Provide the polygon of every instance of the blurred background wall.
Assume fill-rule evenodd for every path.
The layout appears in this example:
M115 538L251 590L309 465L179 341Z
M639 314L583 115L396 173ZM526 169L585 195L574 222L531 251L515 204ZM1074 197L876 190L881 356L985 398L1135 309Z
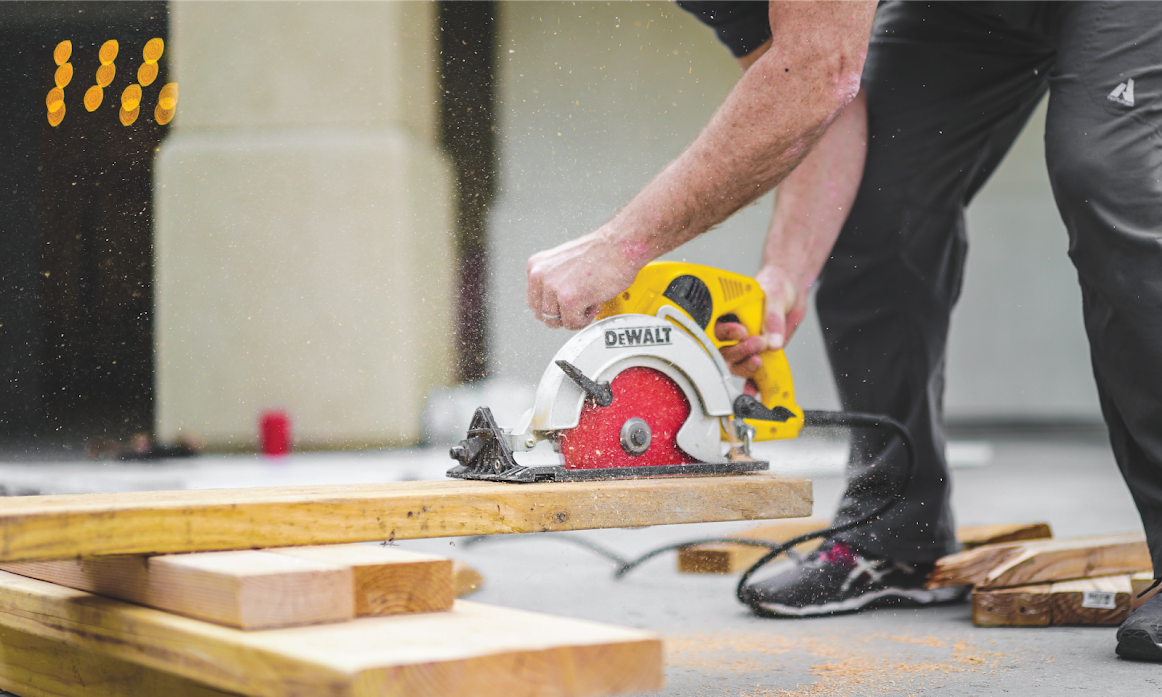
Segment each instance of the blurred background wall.
M313 2L29 3L0 3L1 99L7 127L0 139L3 227L0 239L0 440L72 441L151 430L168 439L192 430L222 449L252 448L257 412L270 407L290 410L300 446L356 447L417 442L424 397L432 387L490 377L510 386L531 386L568 335L539 326L524 307L526 257L599 226L692 139L741 74L708 30L669 2ZM954 317L948 364L947 415L954 422L988 425L1095 424L1099 416L1080 319L1079 294L1043 166L1041 110L969 212L970 254L963 297ZM772 202L769 195L671 256L754 274ZM147 88L141 118L129 128L117 122L117 95L132 79L144 42L156 35L168 41L157 86L171 79L182 85L177 115L168 127L147 118L155 95ZM815 408L837 406L813 312L788 349L802 403ZM75 83L65 91L69 114L55 129L45 120L45 93L53 86L52 48L65 37L74 40ZM78 102L96 67L96 50L110 37L123 42L118 75L101 108L89 115Z

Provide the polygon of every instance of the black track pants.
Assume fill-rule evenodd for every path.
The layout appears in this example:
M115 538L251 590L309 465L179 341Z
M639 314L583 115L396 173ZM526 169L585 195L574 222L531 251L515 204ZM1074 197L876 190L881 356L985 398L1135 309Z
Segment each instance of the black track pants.
M1069 234L1069 254L1077 270L1095 377L1117 460L1141 513L1156 568L1162 569L1162 3L992 3L917 2L883 4L877 16L863 79L868 98L870 138L867 163L856 202L820 281L816 304L844 409L890 414L910 426L919 458L905 501L875 523L839 536L868 552L907 562L929 562L955 549L942 421L943 372L949 317L960 291L966 247L964 209L999 163L1047 89L1050 93L1046 138L1047 165L1057 203ZM894 486L883 478L862 476L858 464L881 447L874 434L858 434L841 521L871 510ZM889 456L899 464L902 450L895 443Z

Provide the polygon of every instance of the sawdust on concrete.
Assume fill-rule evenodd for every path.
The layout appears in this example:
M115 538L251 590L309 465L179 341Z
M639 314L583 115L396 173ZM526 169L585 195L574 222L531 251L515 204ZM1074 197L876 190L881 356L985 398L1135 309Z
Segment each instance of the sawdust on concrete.
M920 694L940 687L953 673L962 678L994 674L1012 662L1000 653L963 640L947 641L936 636L873 634L854 637L847 633L795 637L757 631L740 633L703 633L666 637L667 660L670 665L715 673L729 672L739 674L777 671L786 676L786 667L796 665L815 679L796 685L763 685L761 679L738 693L739 697L844 697L858 695L898 695Z

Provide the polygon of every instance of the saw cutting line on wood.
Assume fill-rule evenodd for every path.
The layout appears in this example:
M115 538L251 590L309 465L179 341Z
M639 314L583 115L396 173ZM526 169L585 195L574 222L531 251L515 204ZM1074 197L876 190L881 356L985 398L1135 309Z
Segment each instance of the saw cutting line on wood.
M516 483L744 474L769 469L769 463L751 457L752 442L796 438L804 426L883 428L901 441L906 455L905 471L897 474L894 494L871 512L773 547L741 577L739 592L754 572L788 548L810 539L830 536L867 523L888 511L901 497L914 467L914 453L908 429L888 416L845 412L803 411L796 402L790 368L782 349L761 352L762 365L749 382L732 374L718 350L735 342L716 339L714 328L719 321L739 322L751 336L761 334L765 315L765 295L758 282L749 277L696 264L657 261L646 265L629 288L603 305L594 323L574 335L554 356L538 384L533 405L514 429L501 428L486 405L476 409L465 438L449 452L458 463L447 472L449 477ZM619 575L623 574L666 548L622 566ZM887 450L869 466L880 472Z

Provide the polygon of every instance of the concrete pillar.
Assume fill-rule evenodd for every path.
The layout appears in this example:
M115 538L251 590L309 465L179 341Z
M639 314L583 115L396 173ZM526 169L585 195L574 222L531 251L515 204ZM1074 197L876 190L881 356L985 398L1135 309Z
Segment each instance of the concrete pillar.
M414 442L419 436L419 417L427 389L447 379L451 357L452 239L452 178L436 144L435 4L414 2L216 3L174 2L171 6L171 41L166 50L181 93L170 135L159 150L156 167L156 252L157 432L162 440L195 431L217 449L252 448L259 410L282 407L291 413L297 447L356 447Z

